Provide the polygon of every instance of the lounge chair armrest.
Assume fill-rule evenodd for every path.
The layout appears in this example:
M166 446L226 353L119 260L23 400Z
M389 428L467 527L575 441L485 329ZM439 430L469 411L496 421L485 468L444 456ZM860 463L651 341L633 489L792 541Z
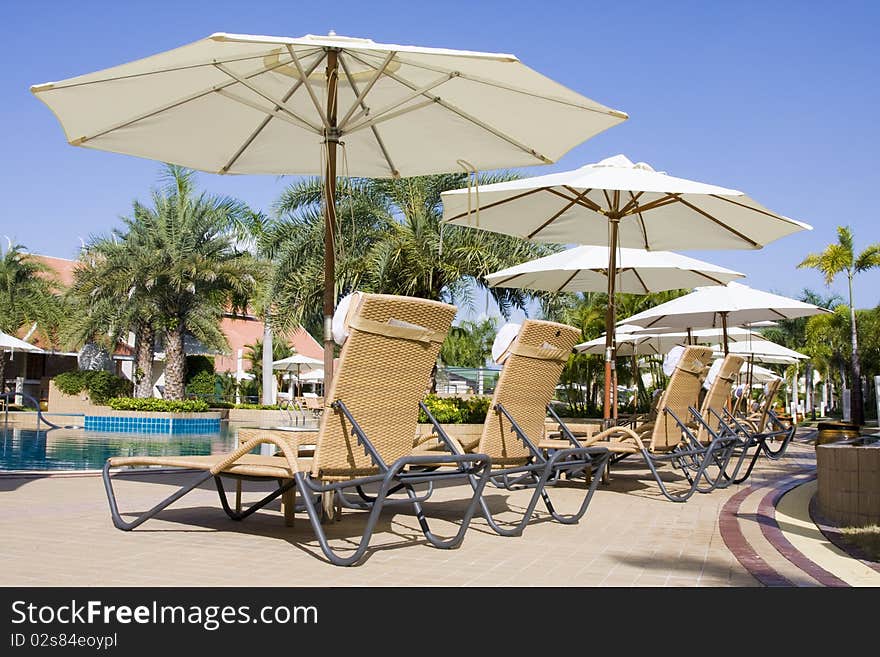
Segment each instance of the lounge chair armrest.
M432 434L416 436L414 440L413 447L418 447L429 441L434 440L439 441L440 439L439 435L435 433L430 433Z
M616 426L605 430L593 436L582 443L584 447L592 446L601 447L601 441L608 439L611 442L623 442L627 440L633 440L640 449L645 449L644 444L639 434L627 427L621 426Z
M287 461L292 473L298 472L296 460L296 451L294 447L286 441L271 435L265 435L256 437L241 445L223 460L211 468L211 474L216 475L248 453L256 446L266 443L275 444L282 452Z

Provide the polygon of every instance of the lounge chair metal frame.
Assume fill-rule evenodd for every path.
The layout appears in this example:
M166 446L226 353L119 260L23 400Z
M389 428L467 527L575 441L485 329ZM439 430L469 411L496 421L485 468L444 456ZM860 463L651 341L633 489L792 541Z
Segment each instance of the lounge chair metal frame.
M576 524L586 513L611 453L603 447L584 447L577 445L567 449L555 449L549 458L545 457L543 451L530 439L503 405L497 404L490 410L502 414L509 421L513 431L525 447L531 452L532 462L521 465L488 472L488 483L497 488L512 491L530 489L534 491L520 520L510 528L503 527L496 521L480 491L479 504L483 516L492 529L500 535L509 537L521 535L533 516L538 500L542 500L551 517L562 524ZM587 491L577 511L570 514L561 514L555 508L547 489L559 482L563 473L569 478L584 476L589 483ZM451 440L443 428L427 408L423 407L439 438L453 454L463 454L455 441ZM471 484L476 493L480 484L471 476Z
M301 510L305 510L324 556L335 565L345 566L357 564L365 556L381 512L386 507L400 505L412 507L428 543L443 550L459 547L482 498L491 463L486 454L408 454L410 420L416 426L415 402L423 393L432 366L455 312L455 307L428 300L365 294L358 313L351 321L352 333L343 350L339 372L331 391L333 401L324 413L311 468L298 465L299 442L264 432L238 446L233 452L217 457L116 457L105 462L103 478L114 525L121 530L132 530L213 477L224 511L232 520L242 520L280 496L298 490ZM110 465L162 465L207 470L147 511L127 522L120 514L110 475ZM472 493L455 534L446 539L431 531L422 503L430 496L435 483L459 480L470 484ZM323 524L327 517L328 502L369 511L357 548L342 555L330 547ZM398 357L407 365L395 371L394 384L374 395L393 399L392 406L401 409L413 401L412 411L391 416L374 411L373 397L364 396L359 377L374 365L377 349L385 358ZM231 508L221 479L227 477L238 480L277 481L279 487L245 509ZM250 451L264 443L274 444L280 451L281 457L251 456ZM357 399L358 412L353 412L343 399ZM427 493L418 495L415 486L428 485ZM364 489L368 486L378 486L376 494L368 495ZM345 494L353 489L360 498L359 502ZM378 436L368 437L366 421ZM389 497L403 490L404 497ZM355 348L359 356L346 356ZM293 502L292 493L285 501Z

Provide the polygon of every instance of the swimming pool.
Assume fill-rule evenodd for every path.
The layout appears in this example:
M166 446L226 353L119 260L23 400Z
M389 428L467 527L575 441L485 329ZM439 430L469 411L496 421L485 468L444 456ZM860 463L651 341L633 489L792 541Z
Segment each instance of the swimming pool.
M224 422L219 433L203 434L150 434L102 432L79 429L68 429L36 430L0 425L0 471L42 470L60 470L69 471L98 469L102 468L106 459L113 456L162 455L204 455L230 452L237 444L236 438L238 429Z

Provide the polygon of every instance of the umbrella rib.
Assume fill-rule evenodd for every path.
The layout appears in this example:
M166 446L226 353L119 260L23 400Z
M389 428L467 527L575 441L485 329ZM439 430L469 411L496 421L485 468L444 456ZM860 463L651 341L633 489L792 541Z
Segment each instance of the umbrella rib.
M644 246L645 250L648 250L650 245L649 242L646 225L641 210L637 209L635 211L638 217L643 237ZM632 201L637 201L637 198L641 196L643 192L639 193L638 197L629 192L632 198ZM626 215L629 209L629 203L621 214ZM635 208L638 208L637 202L635 206Z
M489 287L504 287L504 284L509 282L519 277L521 274L514 274L503 279L495 283L491 283Z
M640 206L637 205L626 212L622 213L626 215L639 214L676 202L676 197L672 194L668 194L660 198Z
M691 203L685 200L678 194L674 194L678 201L678 202L682 204L708 219L752 246L760 249L761 245L744 234L731 227L702 209Z
M627 114L611 108L604 108L592 107L559 98L543 96L535 93L514 87L502 84L496 81L489 80L457 71L456 76L468 81L486 85L524 95L597 113L609 115L625 119L629 118ZM436 72L446 72L441 68L432 66L422 63L417 63L404 58L397 58L401 63L413 67Z
M353 114L359 106L366 110L365 98L390 64L396 55L397 51L389 51L381 66L377 69L365 88L360 92L351 84L357 95L355 100L348 111L338 123L338 125L344 127ZM352 78L349 73L347 67L344 67L349 83L353 82ZM340 56L340 60L344 59Z
M278 118L298 127L311 130L311 126L302 123L298 120L291 116L281 108L275 110L262 106L258 103L247 99L227 90L223 89L216 92L223 97L264 113L271 117ZM321 134L319 130L316 134Z
M427 96L435 102L449 111L470 122L514 146L544 163L549 164L554 162L534 149L524 144L507 134L485 123L479 119L465 112L461 109L439 97L435 97ZM416 91L417 85L397 74L388 70L385 75ZM371 68L375 68L375 65L352 54L352 57ZM455 72L449 74L454 76Z
M631 268L633 273L643 287L645 295L650 293L650 291L643 279L635 268Z
M305 86L315 108L316 112L321 119L325 130L329 130L330 126L326 113L319 101L309 80L309 75L305 72L299 59L295 53L291 45L287 44L287 49L304 85ZM327 55L326 51L321 60L325 59Z
M359 131L402 115L410 113L431 105L435 104L436 100L429 98L423 101L401 108L395 111L390 111L395 107L400 107L401 103L397 103L392 107L384 108L383 111L372 118L361 122L346 130L341 134L353 134ZM419 93L415 93L402 102L405 102L420 95ZM432 86L437 86L447 80L442 80L432 84Z
M496 201L480 207L480 211L484 211L489 209L524 197L547 189L545 188L534 188L507 198ZM456 215L445 221L445 223L450 223L459 219L464 218L472 214L472 210L471 212L463 212Z
M385 145L375 125L370 125L371 131L385 159L394 178L400 177L400 173L395 166ZM345 59L340 57L339 62L348 81L353 90L358 93L356 82L351 74ZM365 94L359 94L359 103L363 110L367 111L368 109L364 99Z
M286 103L274 98L269 94L263 91L251 82L240 76L221 64L215 64L215 68L224 73L269 102L279 106L284 112L307 125L318 134L322 134L322 129L318 126L305 119L286 106ZM305 84L308 88L309 83L306 79Z
M622 215L626 215L630 209L637 205L637 200L646 192L642 191L638 192L639 193L634 195L632 191L628 190L631 200L626 203L623 208L620 209L619 213Z
M240 57L220 58L215 58L208 62L148 71L140 73L136 73L80 82L58 83L49 83L34 85L30 89L36 93L51 90L65 89L136 78L212 66L215 62L224 63L233 63L258 59L265 59L268 55L260 54ZM285 65L281 63L277 63L261 70L257 75ZM318 51L313 49L309 54Z
M577 268L574 272L555 292L562 292L567 285L583 270Z
M724 282L701 271L697 270L690 270L690 271L711 281L718 285L725 285Z
M220 84L214 85L209 88L200 90L184 97L118 123L87 136L80 137L69 141L71 145L79 146L88 141L133 124L202 97L214 93L218 93L237 83L234 79ZM254 72L247 74L244 78L251 78L287 65L283 62L277 62L269 67L263 67Z
M582 197L592 191L590 188L580 194L578 198L569 201L569 203L562 208L527 236L527 239L531 239L545 228L554 222L560 216L577 203L580 197Z
M799 225L799 223L789 218L762 209L751 207L727 197L714 194L709 194L710 197L753 211L793 225Z
M578 200L578 203L598 213L604 214L604 212L600 205L599 205L587 197L583 197ZM563 188L576 196L579 196L579 192L574 188L569 185L563 185ZM587 190L588 193L594 190L592 188Z
M219 173L223 174L227 173L244 152L254 141L261 133L281 108L276 105L273 114L268 115L262 119L260 123L248 138L220 170ZM303 83L303 79L299 79L283 98L283 102L288 102L290 99ZM313 65L305 72L305 76L310 75L325 58L323 56L316 59Z

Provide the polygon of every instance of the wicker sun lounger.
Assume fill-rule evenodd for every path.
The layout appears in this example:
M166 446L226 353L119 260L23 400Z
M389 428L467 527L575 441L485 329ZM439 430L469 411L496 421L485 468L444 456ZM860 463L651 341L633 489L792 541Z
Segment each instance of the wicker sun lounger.
M689 346L683 353L661 397L656 420L635 430L624 427L612 427L578 443L582 445L604 446L613 453L610 465L633 455L642 457L664 496L673 502L684 502L696 492L709 492L723 482L723 468L712 478L707 471L710 466L728 463L736 438L725 434L707 443L701 443L694 432L690 410L696 406L705 370L712 357L712 349L700 346ZM670 490L657 468L667 463L682 474L688 483L684 490Z
M336 376L327 397L331 403L324 412L317 432L295 432L288 438L267 432L247 441L232 453L208 456L154 457L120 457L108 459L104 469L104 479L114 524L123 531L133 529L205 481L214 478L224 510L233 520L241 520L277 497L297 491L325 557L335 565L354 565L364 556L383 506L402 505L413 507L425 537L435 547L452 548L459 546L477 506L489 472L489 458L481 454L428 455L412 453L420 402L428 386L433 365L456 312L456 307L424 299L366 294L350 322L350 334L343 347ZM203 471L195 480L135 519L127 522L119 514L109 472L111 467L153 465L179 467ZM415 485L457 480L470 484L466 489L473 493L456 534L447 540L436 536L430 529ZM369 514L357 548L342 557L329 546L322 523L327 500L341 502L346 490L359 493ZM278 481L277 489L242 512L229 507L222 481L225 477ZM250 454L261 443L275 444L282 456ZM303 458L296 449L299 444L315 444L314 458ZM379 489L367 496L365 486ZM401 490L405 496L388 497Z
M480 507L485 518L494 531L505 536L520 535L533 516L537 503L540 498L553 519L564 524L576 524L587 510L609 456L608 451L601 447L586 448L563 441L547 441L543 439L545 419L563 368L573 347L582 338L579 331L567 325L529 319L525 321L504 362L479 442L475 445L465 445L444 433L443 429L429 413L438 437L457 454L464 454L469 447L492 458L489 482L495 487L510 490L529 488L534 490L521 519L510 527L502 527L495 519L484 499L480 498ZM564 474L569 478L584 476L586 480L585 495L578 509L573 514L562 514L554 507L547 489L557 483Z
M733 483L741 483L749 477L759 457L762 453L772 460L781 459L794 436L797 426L793 423L786 424L771 409L782 380L776 379L768 383L768 387L758 411L745 418L740 418L730 413L725 413L723 423L728 431L736 434L739 440L734 450L734 459L738 465L730 477ZM751 448L756 448L743 475L739 475L739 471Z

